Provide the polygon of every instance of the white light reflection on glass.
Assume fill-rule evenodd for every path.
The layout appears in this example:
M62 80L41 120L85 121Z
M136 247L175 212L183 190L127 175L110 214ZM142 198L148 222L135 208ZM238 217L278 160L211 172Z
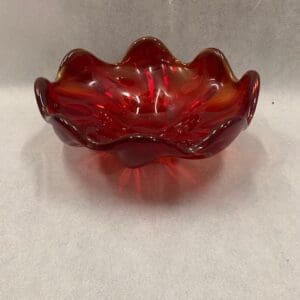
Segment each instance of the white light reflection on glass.
M154 107L155 113L158 113L157 107L158 105L159 96L161 91L159 88L155 98L155 103Z
M139 96L136 95L135 97L138 104L136 110L136 114L139 114L141 101L139 97Z
M96 85L96 81L94 80L91 81L91 83L90 81L88 85L91 87L95 85Z

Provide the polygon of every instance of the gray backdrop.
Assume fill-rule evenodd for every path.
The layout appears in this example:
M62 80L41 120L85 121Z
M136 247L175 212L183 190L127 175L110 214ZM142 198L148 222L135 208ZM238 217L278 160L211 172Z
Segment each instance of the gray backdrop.
M299 82L300 0L211 1L149 0L50 0L0 0L0 124L1 136L0 159L0 299L300 299L300 195ZM249 69L256 69L261 75L262 87L256 115L250 127L224 152L210 159L192 162L181 161L177 170L179 181L175 182L163 166L148 166L143 170L142 184L151 188L144 195L137 196L134 173L130 173L128 183L119 191L120 176L125 170L114 161L100 159L88 150L63 146L39 115L35 102L32 87L35 77L42 76L53 79L61 59L72 48L85 48L106 61L116 62L123 56L129 44L142 35L152 35L160 38L180 60L189 61L204 47L218 47L224 52L238 78Z

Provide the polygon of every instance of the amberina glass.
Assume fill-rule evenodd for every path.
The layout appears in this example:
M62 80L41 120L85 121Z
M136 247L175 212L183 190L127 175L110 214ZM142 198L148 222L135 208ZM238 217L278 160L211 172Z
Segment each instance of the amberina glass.
M129 167L138 167L162 157L175 157L189 159L206 158L220 151L230 144L242 130L248 126L255 111L259 90L259 74L254 71L249 71L238 81L234 75L225 57L219 50L211 48L204 50L191 63L184 63L175 58L163 44L156 38L147 37L136 40L120 63L114 64L103 62L85 50L77 49L66 55L61 64L55 82L50 82L42 77L35 80L35 94L40 111L45 120L51 124L60 138L69 145L84 146L96 150L114 153Z

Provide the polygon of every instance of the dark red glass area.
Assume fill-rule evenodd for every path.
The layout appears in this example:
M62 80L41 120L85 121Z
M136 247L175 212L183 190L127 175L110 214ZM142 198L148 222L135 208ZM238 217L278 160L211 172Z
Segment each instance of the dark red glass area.
M230 144L242 130L248 126L255 111L259 89L259 75L254 71L249 71L238 81L234 75L225 57L219 50L211 48L203 51L191 63L184 63L175 58L157 38L141 38L133 44L121 62L114 64L103 62L85 50L77 49L66 55L61 64L55 82L50 82L42 77L35 80L35 94L40 111L45 120L51 124L59 137L67 144L86 147L96 150L114 153L129 167L137 167L162 157L174 157L190 159L206 158L220 151Z

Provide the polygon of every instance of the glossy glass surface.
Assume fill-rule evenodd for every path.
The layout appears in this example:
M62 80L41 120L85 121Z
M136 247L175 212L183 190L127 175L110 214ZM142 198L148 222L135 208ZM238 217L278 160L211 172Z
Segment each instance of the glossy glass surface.
M96 150L108 151L114 153L129 167L137 167L162 157L176 157L194 159L208 157L220 151L230 144L242 130L248 126L255 111L259 89L259 77L256 71L248 71L239 81L235 78L224 55L217 49L207 49L202 52L190 63L183 63L175 58L161 42L154 38L141 38L133 44L121 62L116 64L105 63L85 50L77 49L70 52L63 60L59 69L56 80L52 83L43 78L38 78L35 83L35 92L40 112L47 122L51 123L59 137L65 142L71 145L84 146Z

